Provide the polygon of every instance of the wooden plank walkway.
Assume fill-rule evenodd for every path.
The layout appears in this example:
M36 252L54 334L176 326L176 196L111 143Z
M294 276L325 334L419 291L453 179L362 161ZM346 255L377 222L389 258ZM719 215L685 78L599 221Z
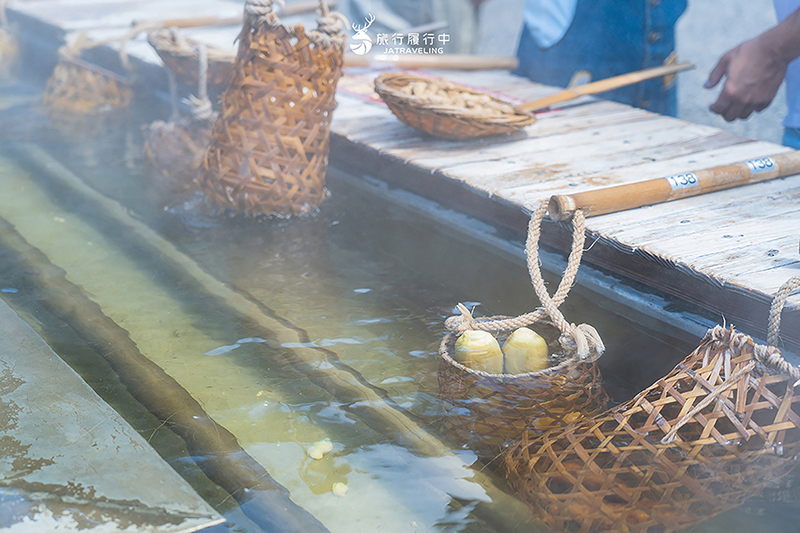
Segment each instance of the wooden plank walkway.
M356 174L373 176L524 236L528 216L522 208L535 206L555 194L567 194L620 184L637 182L787 152L787 148L587 96L540 115L538 121L524 130L507 136L460 142L433 139L400 123L386 107L369 95L375 71L349 68L341 81L332 134L331 162ZM769 303L779 286L800 272L800 175L691 198L587 219L589 249L583 260L698 305L750 334L764 337ZM133 20L197 16L235 16L242 6L221 0L158 2L151 0L17 0L9 3L11 20L38 20L57 34L84 28L92 39L123 33ZM531 100L556 91L501 71L466 72L444 71L432 73L520 101ZM185 29L186 36L233 51L238 26ZM785 306L782 331L785 341L800 348L800 296L794 295ZM149 66L161 63L142 35L127 45L128 54ZM543 243L568 250L569 232L563 224L547 223L543 233ZM313 24L313 15L285 20Z

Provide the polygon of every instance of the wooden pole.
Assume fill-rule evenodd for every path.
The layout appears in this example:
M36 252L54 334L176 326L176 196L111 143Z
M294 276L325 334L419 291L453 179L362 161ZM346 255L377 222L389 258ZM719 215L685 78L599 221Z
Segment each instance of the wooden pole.
M141 26L143 25L168 28L172 27L183 28L193 28L211 26L218 26L241 25L243 21L243 15L233 17L227 17L211 16L153 20L142 19L133 21L132 26ZM275 9L276 15L284 17L313 12L321 6L318 0L303 0L288 3ZM334 8L337 2L330 0L326 3L330 9Z
M513 70L517 68L518 62L517 57L491 56L481 56L464 54L424 55L367 55L363 56L347 53L344 60L344 67L390 68L409 69L440 69L463 70L489 70L493 69L506 70Z
M774 155L702 170L688 172L641 182L610 187L568 195L554 195L549 200L549 217L557 221L570 219L577 209L584 210L588 216L600 215L707 193L792 175L800 173L800 151L794 150Z
M555 104L573 99L585 95L596 94L648 80L654 78L671 75L684 70L695 68L692 63L679 63L650 68L596 81L583 85L578 85L558 92L549 96L519 105L517 109L529 112L547 108Z

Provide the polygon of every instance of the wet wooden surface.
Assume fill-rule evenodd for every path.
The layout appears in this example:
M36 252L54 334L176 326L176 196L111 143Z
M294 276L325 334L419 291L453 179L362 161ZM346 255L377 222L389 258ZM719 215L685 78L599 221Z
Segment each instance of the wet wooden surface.
M778 154L789 150L779 145L744 138L722 131L587 96L564 105L559 109L538 114L538 122L512 135L459 142L435 139L401 124L384 105L368 95L375 71L348 69L340 84L332 134L331 162L356 174L373 176L524 236L527 220L524 207L534 207L554 194L564 194L641 181ZM701 306L720 322L733 323L750 334L764 337L769 303L779 286L800 272L800 206L800 177L795 176L587 219L589 249L583 260ZM66 31L83 28L95 40L124 33L133 20L213 15L229 17L241 12L242 3L218 0L158 2L153 1L19 0L10 2L11 20L41 20L56 39ZM501 94L517 102L535 99L557 91L501 71L468 72L442 71L433 74ZM239 26L183 29L185 36L232 51ZM791 296L783 317L783 337L796 347L800 346L800 296ZM145 65L161 65L142 34L126 45L127 52ZM542 238L544 243L567 250L570 231L562 225L546 224ZM288 20L313 26L313 14Z

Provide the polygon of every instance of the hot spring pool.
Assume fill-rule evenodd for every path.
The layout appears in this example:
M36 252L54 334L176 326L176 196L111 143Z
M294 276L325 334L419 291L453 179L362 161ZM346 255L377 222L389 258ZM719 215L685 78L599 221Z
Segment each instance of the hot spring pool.
M538 306L522 256L507 251L520 248L520 242L499 250L397 200L401 196L336 168L328 173L330 195L316 215L293 220L217 217L204 208L202 194L189 187L176 186L143 165L141 125L158 117L146 108L111 125L54 126L44 117L28 84L0 87L0 243L0 295L224 517L230 532L261 532L251 512L205 476L169 423L154 416L131 395L101 353L54 311L48 288L32 283L20 250L8 248L9 239L38 252L127 336L141 353L183 387L216 422L234 434L245 451L291 493L292 500L333 532L373 531L540 531L498 476L468 448L439 429L438 345L455 304L463 301L485 315L518 315ZM608 348L600 363L606 389L616 403L624 401L665 373L694 348L699 338L643 316L577 285L561 309L570 320L594 325ZM789 531L800 511L790 485L695 527L694 532ZM325 454L314 454L314 446L330 442ZM559 278L547 275L552 288Z

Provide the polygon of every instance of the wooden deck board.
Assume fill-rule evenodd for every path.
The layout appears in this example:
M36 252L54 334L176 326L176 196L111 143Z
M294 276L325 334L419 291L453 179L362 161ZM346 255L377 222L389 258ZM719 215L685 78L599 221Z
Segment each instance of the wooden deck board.
M607 186L634 182L717 166L731 164L741 160L759 157L768 153L772 155L787 151L787 148L757 141L752 141L695 152L657 160L653 154L625 167L609 169L598 173L587 172L581 176L579 180L569 179L567 183L563 183L562 176L558 173L551 177L537 179L536 183L529 183L503 191L502 196L512 201L518 201L522 197L539 201L549 198L553 194L568 194L594 189L596 181L601 181ZM669 207L679 209L678 204L674 203ZM728 139L731 143L737 139ZM636 218L642 215L638 212Z

